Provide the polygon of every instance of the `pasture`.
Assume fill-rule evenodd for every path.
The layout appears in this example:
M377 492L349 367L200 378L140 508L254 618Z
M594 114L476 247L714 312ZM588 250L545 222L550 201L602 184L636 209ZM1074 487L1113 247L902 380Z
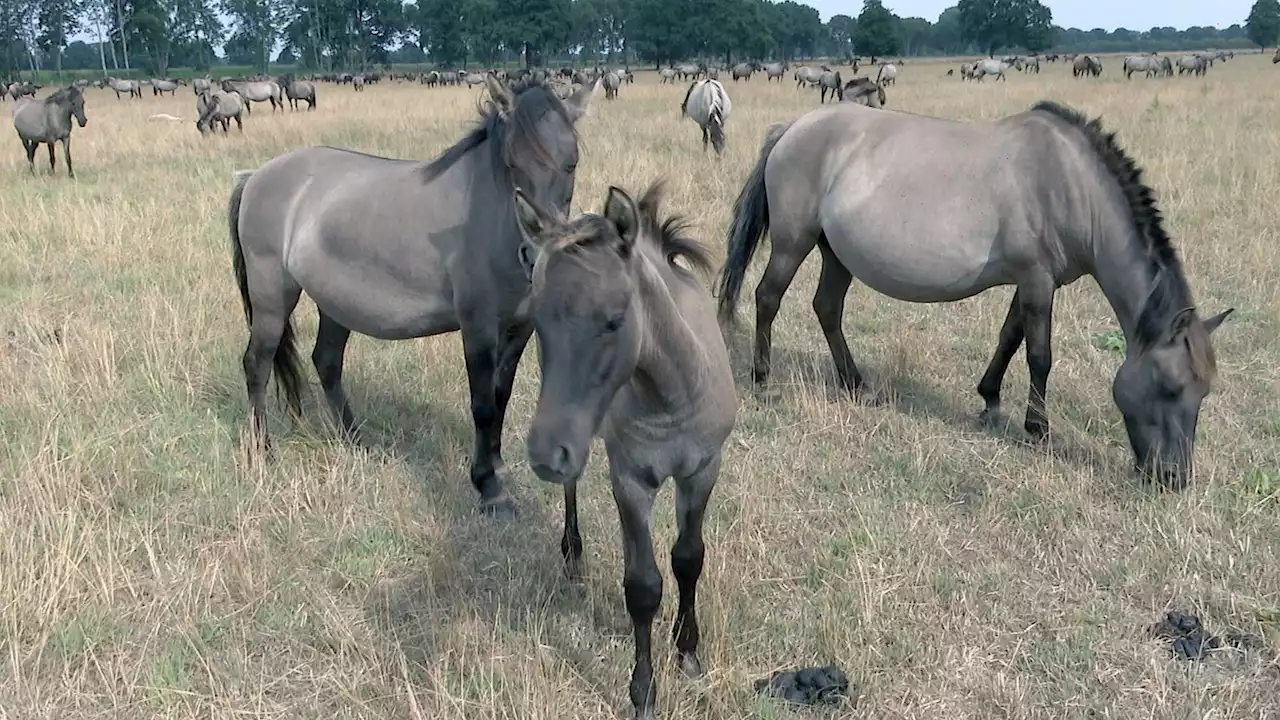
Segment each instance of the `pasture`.
M538 386L536 351L526 351L507 418L506 455L520 517L507 523L479 515L467 472L472 432L458 335L395 343L352 337L345 386L369 447L356 450L333 438L309 361L304 422L294 425L270 402L275 462L251 467L240 447L248 415L241 361L247 330L232 276L225 210L233 174L301 145L325 144L424 160L455 142L474 119L478 91L385 81L362 91L318 83L318 110L279 113L257 104L241 133L199 135L192 93L118 101L111 90L86 90L87 126L72 133L76 180L51 175L42 150L33 178L10 126L0 165L0 717L425 718L594 718L627 716L633 639L622 596L618 522L599 442L579 492L586 582L574 587L561 574L561 489L536 480L523 456ZM1200 415L1195 481L1185 493L1161 493L1137 480L1110 384L1123 356L1113 313L1088 277L1058 293L1048 407L1054 434L1044 448L1021 441L1028 370L1020 350L1005 381L1006 428L981 428L976 384L992 352L1012 287L947 306L894 302L854 283L844 323L855 358L889 402L865 406L839 392L829 353L810 304L820 261L811 255L787 294L774 330L773 397L757 398L750 384L750 302L763 262L749 272L740 329L727 335L741 404L707 520L706 565L699 591L703 678L680 677L669 639L676 603L667 558L675 532L669 483L658 500L653 535L666 590L654 637L660 717L1262 718L1280 715L1280 264L1275 221L1280 207L1280 91L1269 56L1239 56L1202 76L1124 80L1115 57L1100 79L1072 79L1069 63L978 85L943 75L957 63L909 62L888 91L888 109L966 120L1003 117L1050 98L1097 116L1147 171L1202 312L1237 309L1214 337L1220 376ZM637 194L660 175L669 181L667 209L687 215L721 260L730 211L768 127L818 106L817 90L722 78L734 102L723 156L703 150L698 127L679 113L687 83L666 86L644 71L611 102L599 90L584 120L574 209L599 211L610 183ZM837 710L797 711L755 695L751 682L777 669L831 662L848 672L856 698ZM1267 638L1269 650L1219 651L1200 663L1177 660L1146 629L1172 607L1198 613L1215 632L1238 628ZM295 317L306 354L317 329L315 311L304 298ZM162 112L183 122L148 121Z

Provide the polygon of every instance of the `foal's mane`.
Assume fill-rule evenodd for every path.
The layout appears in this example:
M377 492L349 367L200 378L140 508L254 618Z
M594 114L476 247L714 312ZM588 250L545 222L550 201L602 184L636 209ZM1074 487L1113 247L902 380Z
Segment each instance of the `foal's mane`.
M559 113L567 122L576 139L576 131L566 106L552 91L540 85L526 85L512 88L514 107L505 118L492 101L478 107L480 117L476 126L465 136L422 169L422 180L429 182L444 173L469 152L490 138L495 140L495 148L505 160L510 161L517 147L528 146L542 163L549 165L554 162L551 153L537 133L536 122L549 112Z
M1194 307L1181 262L1169 236L1163 226L1163 217L1157 205L1154 191L1142 179L1142 169L1116 142L1116 133L1103 130L1100 118L1089 119L1082 113L1052 101L1041 101L1032 107L1033 111L1045 112L1078 129L1089 143L1099 160L1118 184L1128 204L1134 224L1143 243L1154 282L1151 292L1144 304L1136 323L1137 338L1147 344L1155 342L1168 330L1170 321L1177 313ZM1189 334L1189 349L1195 371L1203 377L1210 377L1214 373L1215 359L1206 331L1197 323L1198 330Z

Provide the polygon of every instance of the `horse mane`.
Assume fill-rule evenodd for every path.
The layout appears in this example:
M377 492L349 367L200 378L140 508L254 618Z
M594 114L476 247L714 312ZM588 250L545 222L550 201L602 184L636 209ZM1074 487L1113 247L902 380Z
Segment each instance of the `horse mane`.
M45 99L45 103L60 103L68 101L76 95L82 95L82 92L77 88L73 86L69 86L58 90Z
M1143 170L1116 142L1116 133L1103 130L1100 118L1088 119L1083 113L1051 101L1040 101L1031 110L1047 113L1064 121L1079 130L1088 141L1098 158L1118 184L1127 202L1138 234L1144 243L1154 280L1152 289L1140 312L1135 329L1139 341L1148 345L1160 339L1168 329L1170 320L1181 311L1194 308L1181 262L1169 236L1163 227L1163 216L1157 205L1155 191L1142 180ZM1216 363L1207 333L1200 325L1200 331L1188 333L1189 347L1193 370L1202 377L1212 377Z
M665 194L665 181L659 180L651 184L637 203L638 212L642 226L646 235L655 239L670 264L675 265L674 260L680 257L684 257L695 270L707 274L712 273L713 265L711 251L704 245L687 234L692 224L684 216L677 214L670 215L664 219L660 219L659 211Z
M543 86L534 84L511 89L515 100L514 107L505 118L492 101L482 104L477 108L480 117L475 127L454 145L443 152L422 169L422 179L427 183L444 173L469 152L489 139L496 140L495 151L501 153L503 160L509 160L517 147L527 144L541 161L548 165L553 162L551 154L537 134L536 122L548 112L558 112L577 135L565 104L552 92Z

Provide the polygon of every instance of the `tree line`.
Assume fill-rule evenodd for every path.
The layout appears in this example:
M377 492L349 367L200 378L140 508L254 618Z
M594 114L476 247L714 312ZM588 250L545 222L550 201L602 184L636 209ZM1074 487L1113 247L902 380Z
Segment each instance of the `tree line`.
M397 63L430 63L446 67L575 64L663 64L696 58L719 61L831 58L989 54L1016 52L1102 52L1228 48L1273 44L1280 31L1279 0L1258 0L1246 26L1093 30L1055 27L1050 10L1038 0L961 0L934 20L897 16L879 0L865 0L858 17L838 14L823 22L816 8L791 0L348 0L0 0L0 78L25 70L100 70L105 73L167 75L172 67L205 71L220 63L266 70L271 62L315 72L372 68Z

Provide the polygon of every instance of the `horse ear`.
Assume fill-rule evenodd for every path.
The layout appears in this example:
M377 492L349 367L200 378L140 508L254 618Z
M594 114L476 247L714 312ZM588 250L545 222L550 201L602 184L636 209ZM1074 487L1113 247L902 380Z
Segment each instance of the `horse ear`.
M635 202L626 192L612 185L608 191L604 211L604 217L614 225L622 240L624 252L629 253L634 244L638 230L638 214Z
M485 84L491 99L497 110L500 116L505 117L513 109L515 102L514 96L509 88L505 83L492 74L485 75Z
M571 119L574 122L586 115L589 104L593 94L601 82L600 78L596 78L589 86L584 85L564 102Z
M1167 331L1167 337L1172 340L1178 338L1186 332L1195 316L1195 308L1189 307L1177 312L1170 321Z
M1228 308L1228 309L1216 315L1205 320L1204 325L1208 333L1213 333L1232 312L1233 314L1234 308Z
M542 247L542 235L551 223L550 219L534 201L526 196L521 189L517 188L513 196L517 221L522 238L518 251L518 256L527 278L532 278L533 270Z

